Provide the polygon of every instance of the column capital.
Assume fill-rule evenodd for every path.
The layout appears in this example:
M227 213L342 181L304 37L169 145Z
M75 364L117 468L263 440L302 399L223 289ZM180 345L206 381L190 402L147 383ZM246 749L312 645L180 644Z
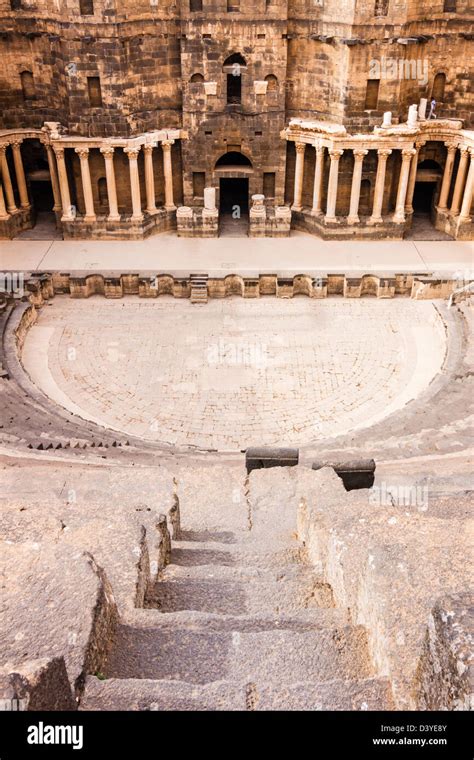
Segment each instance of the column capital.
M62 146L58 145L54 145L52 146L55 154L58 158L63 158L64 156L65 148Z
M355 159L363 160L363 158L367 155L369 151L367 149L355 148L353 150L353 154Z
M170 150L172 145L176 142L174 141L176 140L172 139L163 140L161 141L161 145L163 150Z
M15 138L10 144L11 146L16 148L20 147L23 142L24 138Z
M444 144L447 149L448 154L453 154L457 151L457 147L458 147L457 143L452 141L448 141L444 143Z
M382 148L377 150L378 155L380 160L381 159L385 160L392 154L393 150L394 149Z
M115 150L114 146L105 145L107 146L103 146L100 148L100 152L104 155L105 158L109 158L113 157Z
M416 154L416 149L414 148L405 148L401 150L401 151L403 158L403 160L408 161Z
M140 152L141 146L129 146L131 147L126 147L122 150L128 155L129 161L133 159L137 159L138 156Z
M306 143L296 142L295 143L295 149L298 154L300 154L304 153L306 147Z
M9 144L3 143L5 144L0 144L0 156L5 156L8 145Z
M325 147L319 143L317 143L313 145L317 154L321 154L324 151Z
M461 156L467 155L470 151L471 149L466 145L460 145L459 148Z
M152 155L154 147L154 146L150 144L146 144L143 146L143 150L145 154L146 155Z
M75 151L79 156L81 160L84 159L88 158L89 151L89 147L81 146L74 149Z
M331 148L327 150L332 160L338 161L342 155L343 155L344 151L343 149L337 149Z

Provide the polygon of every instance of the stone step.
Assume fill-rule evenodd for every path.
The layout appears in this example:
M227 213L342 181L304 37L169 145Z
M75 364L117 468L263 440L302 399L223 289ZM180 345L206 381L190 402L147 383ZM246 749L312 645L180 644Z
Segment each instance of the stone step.
M261 612L239 615L230 615L192 610L184 610L164 613L157 609L136 608L127 612L126 622L128 626L141 629L180 630L204 632L214 631L219 632L255 632L276 630L311 631L328 628L339 628L348 625L350 621L347 611L340 608L328 607L313 607L295 612L290 615L284 611L278 615Z
M337 679L325 682L283 682L276 685L269 685L264 682L241 682L234 683L224 680L202 685L181 681L171 681L140 679L111 679L101 680L92 675L86 678L85 690L79 709L83 711L140 710L169 711L173 710L196 711L244 710L253 711L280 710L394 710L389 681L379 678L371 678L349 681Z
M146 606L157 608L164 612L171 612L181 610L198 610L222 614L238 615L266 610L274 614L282 612L289 614L297 610L315 607L334 607L331 589L311 567L297 566L265 569L256 567L208 566L186 566L168 565L154 586L148 591Z
M312 681L318 682L337 679L350 680L372 676L368 654L366 632L362 626L349 626L308 632L280 631L265 631L256 633L192 631L150 629L122 626L117 631L114 647L110 654L106 669L107 678L134 678L160 680L181 680L196 684L203 684L219 680L254 682L261 681L278 684L283 682Z

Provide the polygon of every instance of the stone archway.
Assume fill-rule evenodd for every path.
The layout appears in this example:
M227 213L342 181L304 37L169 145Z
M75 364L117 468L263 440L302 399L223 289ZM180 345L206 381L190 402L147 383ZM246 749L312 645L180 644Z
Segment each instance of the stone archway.
M239 151L228 151L217 159L214 169L218 188L220 220L220 234L243 236L248 234L249 190L249 179L253 172L252 164L249 158Z

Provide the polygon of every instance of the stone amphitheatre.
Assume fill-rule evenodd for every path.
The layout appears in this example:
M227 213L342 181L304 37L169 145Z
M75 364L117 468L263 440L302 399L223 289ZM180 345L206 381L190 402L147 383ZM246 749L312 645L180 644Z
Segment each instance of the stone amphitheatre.
M0 637L0 705L6 710L91 711L465 711L473 709L473 500L474 330L472 317L474 180L473 19L468 0L428 0L303 3L298 0L181 0L177 3L118 0L0 0L0 487L2 626Z

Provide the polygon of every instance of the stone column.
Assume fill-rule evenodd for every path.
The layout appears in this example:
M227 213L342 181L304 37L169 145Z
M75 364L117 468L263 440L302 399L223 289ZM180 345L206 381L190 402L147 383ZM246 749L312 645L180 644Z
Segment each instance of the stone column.
M120 221L120 215L118 209L117 193L113 159L114 153L114 147L108 145L100 148L100 151L104 157L106 176L107 191L109 207L108 221Z
M469 170L465 186L460 216L459 221L465 222L470 220L470 212L472 203L474 188L474 149L471 148L469 152L470 154L470 163Z
M460 209L461 201L469 156L469 150L467 146L462 146L460 149L460 157L453 196L450 212L453 216L457 216Z
M313 200L311 214L314 216L319 216L322 212L321 206L322 196L323 167L324 165L324 146L315 145L316 154L315 173L314 177Z
M452 144L446 144L447 150L447 156L443 176L438 206L438 210L446 212L447 210L447 204L452 177L455 157L457 149L456 145Z
M405 213L405 204L408 186L411 162L416 152L416 150L412 148L402 150L402 163L400 173L397 195L395 213L393 219L394 223L404 223L406 218Z
M7 211L5 203L4 193L3 191L3 187L0 183L0 220L4 220L8 219L10 215Z
M52 188L54 201L53 211L57 212L61 210L61 201L60 190L54 154L52 147L49 145L45 145L47 156Z
M81 175L85 208L84 222L94 222L96 218L94 210L93 197L90 173L89 164L89 148L85 147L75 148L75 152L80 156Z
M405 205L405 213L409 214L413 213L413 201L416 179L418 165L419 153L425 142L415 144L415 153L412 158L410 168L407 193Z
M368 154L368 150L364 149L353 149L354 161L354 167L351 190L349 215L347 218L347 224L355 224L360 222L358 212L359 206L361 185L363 162L364 157Z
M147 213L152 215L157 213L155 198L154 171L153 170L153 145L147 144L149 145L144 145L145 178L146 190L146 198L147 204L146 209Z
M132 202L132 214L131 219L134 221L143 221L143 216L141 206L140 188L138 166L138 155L140 151L140 146L125 148L124 152L128 155Z
M6 155L7 145L0 145L0 164L3 183L7 205L7 209L9 213L14 213L18 210L16 206L10 174Z
M305 143L295 143L296 155L294 186L294 199L292 207L293 211L301 211L302 207L302 194L303 184L304 162L304 156L306 145Z
M388 158L392 154L392 149L378 149L378 161L376 179L374 197L374 202L372 215L369 221L370 224L374 224L384 222L381 213L383 205L384 191L385 186L386 166Z
M338 179L339 161L344 151L343 150L329 149L329 155L331 160L328 186L327 207L326 211L325 222L333 222L337 221L336 216L336 209L338 185Z
M173 194L172 160L171 159L171 147L175 140L165 140L161 142L163 153L164 179L165 179L165 209L168 211L173 211L176 207L174 203Z
M17 139L11 143L12 147L14 163L21 208L26 209L30 208L25 175L21 153L21 147L22 139Z
M74 219L72 211L69 188L67 172L64 153L65 148L58 146L53 146L57 162L60 191L62 207L62 214L61 221L70 221Z

